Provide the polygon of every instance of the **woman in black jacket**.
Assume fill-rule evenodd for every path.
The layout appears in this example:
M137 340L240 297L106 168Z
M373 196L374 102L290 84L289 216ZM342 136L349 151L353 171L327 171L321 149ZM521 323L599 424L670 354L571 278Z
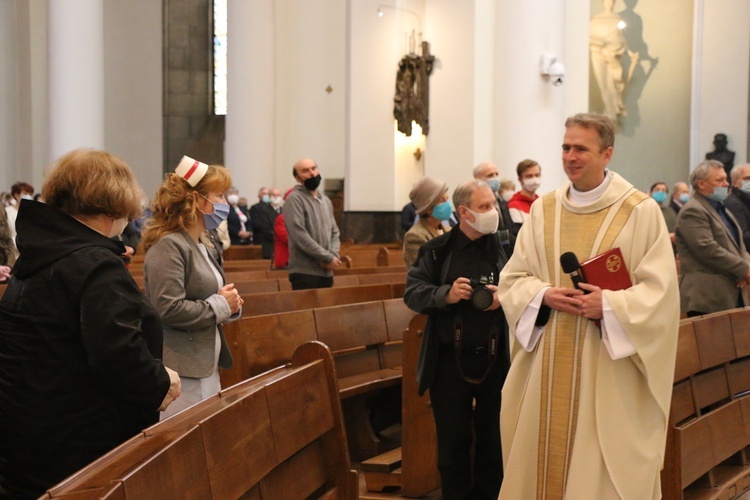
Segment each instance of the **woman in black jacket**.
M0 302L0 498L35 498L60 481L158 420L158 413L180 394L179 376L162 365L162 330L159 316L140 291L122 262L123 243L109 239L119 234L130 219L138 217L141 193L127 164L103 151L77 150L63 156L48 177L42 190L46 204L22 200L17 220L17 243L21 253L6 291Z

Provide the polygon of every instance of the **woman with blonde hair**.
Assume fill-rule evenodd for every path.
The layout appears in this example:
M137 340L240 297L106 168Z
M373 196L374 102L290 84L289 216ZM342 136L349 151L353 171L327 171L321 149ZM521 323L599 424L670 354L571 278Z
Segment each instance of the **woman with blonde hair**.
M178 371L182 379L182 394L180 400L161 416L166 417L209 397L220 390L218 368L231 368L232 357L223 334L221 323L237 320L240 316L242 300L233 284L227 284L222 268L210 254L200 239L204 232L216 228L227 216L229 208L223 193L231 187L231 178L227 169L221 166L207 165L184 156L175 172L167 175L152 203L153 216L146 224L142 242L146 251L144 269L146 294L160 313L164 327L164 362Z
M0 304L0 489L2 498L37 498L55 484L157 421L159 412L180 394L179 376L162 364L162 327L159 316L130 275L121 257L125 246L109 238L119 235L129 220L139 216L141 192L129 167L121 160L103 151L79 149L64 155L47 176L42 191L47 204L21 199L17 221L17 241L21 253Z

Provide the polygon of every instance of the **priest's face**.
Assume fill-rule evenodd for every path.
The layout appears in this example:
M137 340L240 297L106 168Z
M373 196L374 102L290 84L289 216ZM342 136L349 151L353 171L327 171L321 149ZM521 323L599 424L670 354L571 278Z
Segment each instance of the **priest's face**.
M605 168L611 158L613 151L611 146L603 149L598 132L593 128L586 128L578 126L571 126L566 129L562 150L563 167L569 179L575 188L580 191L588 191L596 187L603 182Z

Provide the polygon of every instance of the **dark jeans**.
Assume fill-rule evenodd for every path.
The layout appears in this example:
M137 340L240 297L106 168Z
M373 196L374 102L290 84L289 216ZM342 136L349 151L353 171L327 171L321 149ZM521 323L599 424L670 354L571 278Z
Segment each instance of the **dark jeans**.
M332 287L333 283L333 277L326 277L297 273L289 274L289 279L293 290L300 290Z
M438 448L438 467L441 478L443 500L462 499L497 499L503 476L502 457L499 424L502 385L504 381L505 371L499 358L482 384L472 384L464 380L459 372L452 346L441 347L437 373L429 392L436 425ZM473 355L465 354L462 363L465 374L470 377L480 377L486 365L487 354ZM471 457L472 435L474 436L474 455Z

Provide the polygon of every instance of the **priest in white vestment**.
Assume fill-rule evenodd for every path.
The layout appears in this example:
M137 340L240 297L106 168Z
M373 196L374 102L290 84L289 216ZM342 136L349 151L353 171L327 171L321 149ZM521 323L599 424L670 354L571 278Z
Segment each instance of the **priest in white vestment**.
M509 324L511 339L511 367L503 389L500 422L503 448L504 480L499 498L634 499L660 498L660 472L663 462L679 325L679 297L675 264L669 235L657 203L606 167L613 154L614 126L609 118L594 114L580 114L567 119L562 158L569 182L535 202L517 240L514 254L501 273L499 296ZM633 285L626 290L610 291L583 282L578 291L560 267L560 254L573 251L580 262L619 246Z

